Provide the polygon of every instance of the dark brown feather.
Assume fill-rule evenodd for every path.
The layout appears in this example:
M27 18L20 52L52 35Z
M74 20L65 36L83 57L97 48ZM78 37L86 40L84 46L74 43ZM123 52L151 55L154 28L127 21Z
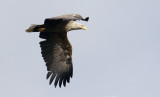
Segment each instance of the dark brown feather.
M46 32L40 32L40 37L45 37L45 40L41 42L40 43L41 50L42 56L44 59L46 63L47 69L48 70L47 79L50 77L50 85L55 78L55 82L54 84L56 88L57 84L58 82L60 87L61 87L63 81L63 85L66 86L66 82L70 83L69 82L70 78L71 78L73 73L72 60L72 49L71 45L68 40L66 32L58 33L50 33ZM44 34L42 35L41 33L42 33ZM46 36L43 36L44 35Z

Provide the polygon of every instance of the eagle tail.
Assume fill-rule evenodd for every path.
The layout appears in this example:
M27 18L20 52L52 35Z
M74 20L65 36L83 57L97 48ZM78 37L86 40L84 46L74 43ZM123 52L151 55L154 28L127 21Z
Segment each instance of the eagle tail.
M44 25L40 25L34 24L30 26L30 27L25 31L30 33L31 32L43 32L45 29Z

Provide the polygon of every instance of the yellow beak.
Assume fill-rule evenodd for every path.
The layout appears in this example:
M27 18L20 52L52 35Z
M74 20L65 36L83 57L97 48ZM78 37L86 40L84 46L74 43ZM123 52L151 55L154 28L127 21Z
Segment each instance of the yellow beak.
M86 30L88 29L84 26L83 25L82 29Z

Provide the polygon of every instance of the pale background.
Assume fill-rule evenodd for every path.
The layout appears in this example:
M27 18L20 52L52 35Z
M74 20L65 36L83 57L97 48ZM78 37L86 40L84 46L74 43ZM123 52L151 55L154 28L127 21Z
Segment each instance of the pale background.
M0 3L0 55L0 97L160 97L160 0L87 0L15 0L1 0ZM39 33L33 33L29 34L24 31L32 24L42 24L45 18L56 16L67 13L77 13L85 17L89 16L90 18L89 22L81 22L89 29L86 31L82 30L69 32L68 36L73 48L73 55L74 73L70 83L64 88L54 88L54 85L48 85L49 81L45 79L47 73L45 64L41 56L39 42L43 39L39 39Z

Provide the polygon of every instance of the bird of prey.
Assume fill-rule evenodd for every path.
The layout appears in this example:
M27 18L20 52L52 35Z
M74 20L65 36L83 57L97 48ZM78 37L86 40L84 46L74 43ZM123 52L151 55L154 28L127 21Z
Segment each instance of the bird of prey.
M27 32L40 32L40 33L39 37L46 40L40 42L41 52L43 58L46 64L48 73L47 74L46 79L50 78L50 80L49 84L51 84L53 81L54 79L54 86L56 87L59 82L59 86L60 88L63 82L64 87L65 85L66 87L66 82L70 83L70 77L71 79L73 74L72 55L72 47L67 37L67 32L71 31L72 30L77 30L81 29L86 30L88 29L82 24L75 22L77 20L88 21L89 19L89 17L83 18L81 15L77 14L67 14L63 15L45 19L44 24L39 25L35 24L30 26L26 31Z

